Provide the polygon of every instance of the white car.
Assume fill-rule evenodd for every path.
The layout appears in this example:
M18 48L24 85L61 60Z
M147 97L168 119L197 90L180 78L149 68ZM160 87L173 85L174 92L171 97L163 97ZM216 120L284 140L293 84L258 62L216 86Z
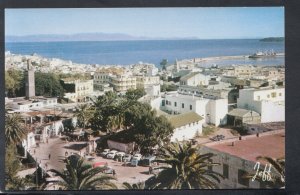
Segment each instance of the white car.
M118 151L114 150L110 151L107 155L106 158L110 159L114 159L115 156Z
M142 156L141 154L136 154L132 157L131 161L131 165L133 166L137 166L139 161L141 160Z
M130 162L132 158L132 155L130 154L126 154L123 159L124 162Z
M132 157L135 158L137 160L141 160L142 156L141 154L136 154Z
M103 152L100 153L101 156L106 157L106 156L110 151L110 149L104 149Z

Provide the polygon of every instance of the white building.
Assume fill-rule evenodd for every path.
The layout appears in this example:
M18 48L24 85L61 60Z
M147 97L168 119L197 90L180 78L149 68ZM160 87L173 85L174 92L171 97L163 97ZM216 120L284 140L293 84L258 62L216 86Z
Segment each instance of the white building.
M237 100L237 107L240 108L248 109L253 110L257 112L261 115L261 122L263 123L270 122L274 122L285 121L285 88L281 87L282 88L268 88L252 89L254 88L248 89L244 89L239 91L239 97Z
M189 74L182 77L181 77L180 81L180 85L196 86L203 85L207 85L209 84L210 76L202 74L203 73L197 72L193 72L189 73Z
M8 104L11 104L14 111L19 112L24 112L32 110L37 110L42 108L56 106L57 104L57 98L50 98L40 97L37 97L33 98L29 99L31 100L27 100L23 98L13 98L9 100L13 100Z
M160 80L159 76L136 76L136 87L139 88L144 88L147 95L154 96L159 96L160 94Z
M188 112L190 113L186 113L178 115L170 115L167 117L172 126L174 127L173 134L171 138L171 142L187 140L191 139L198 135L202 135L202 126L204 122L203 117L199 116L197 113L193 112Z
M84 102L88 100L89 100L89 96L93 93L93 80L74 80L64 79L63 82L63 87L66 91L64 98L70 99L71 101L76 102Z
M174 114L178 114L190 112L194 112L203 117L206 123L213 124L217 126L221 124L226 124L226 118L228 111L228 99L208 99L191 95L183 95L176 92L171 92L165 94L162 98L161 110L164 110L169 113Z

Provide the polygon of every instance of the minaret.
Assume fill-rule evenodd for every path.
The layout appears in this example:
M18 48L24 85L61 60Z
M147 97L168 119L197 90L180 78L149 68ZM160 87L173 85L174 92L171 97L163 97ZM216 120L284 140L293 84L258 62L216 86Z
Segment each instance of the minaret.
M179 72L180 68L179 64L176 58L175 63L175 68L176 72Z
M30 99L30 98L35 96L35 79L34 70L32 66L31 62L28 58L27 63L27 70L25 72L26 89L26 98L29 99Z

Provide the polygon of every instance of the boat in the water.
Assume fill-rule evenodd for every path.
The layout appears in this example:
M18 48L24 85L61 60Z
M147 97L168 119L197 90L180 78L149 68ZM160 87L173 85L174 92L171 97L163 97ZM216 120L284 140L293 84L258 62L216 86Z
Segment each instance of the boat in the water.
M267 52L260 52L262 51L257 52L252 55L249 56L249 58L261 58L272 57L276 57L277 53L272 50L270 52L266 51Z

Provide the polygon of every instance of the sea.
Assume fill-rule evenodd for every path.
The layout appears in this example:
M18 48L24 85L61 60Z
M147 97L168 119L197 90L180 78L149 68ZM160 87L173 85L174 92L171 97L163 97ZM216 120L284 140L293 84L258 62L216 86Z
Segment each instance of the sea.
M70 60L75 63L109 65L127 65L139 63L152 63L158 66L163 59L167 59L169 63L173 63L177 60L210 57L225 56L250 55L259 51L268 51L272 50L278 53L285 53L284 42L262 42L257 39L231 39L221 40L163 40L131 41L89 41L67 42L5 42L5 50L15 54L29 55L36 54L48 58L57 58L65 60ZM212 64L216 64L221 66L235 64L247 64L268 66L271 65L284 65L284 57L274 57L276 58L254 59L245 58L236 60L219 60L206 62L202 65L207 66Z

